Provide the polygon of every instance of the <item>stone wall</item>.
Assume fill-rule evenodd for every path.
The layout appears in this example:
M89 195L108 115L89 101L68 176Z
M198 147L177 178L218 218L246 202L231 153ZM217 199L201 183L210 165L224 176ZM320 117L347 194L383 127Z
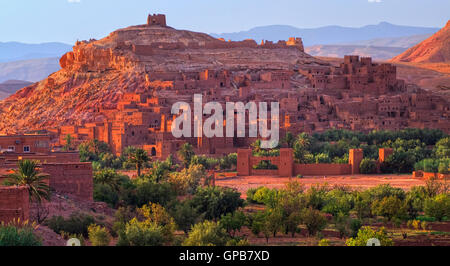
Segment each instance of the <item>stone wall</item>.
M0 222L9 222L15 219L19 219L23 221L29 220L29 196L28 191L26 187L0 187Z

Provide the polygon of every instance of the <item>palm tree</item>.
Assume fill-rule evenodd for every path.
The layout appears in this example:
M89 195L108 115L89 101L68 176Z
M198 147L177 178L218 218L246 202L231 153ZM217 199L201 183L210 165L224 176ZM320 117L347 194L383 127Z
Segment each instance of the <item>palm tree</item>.
M51 193L48 184L44 180L48 178L48 175L41 174L37 169L38 161L26 160L20 160L18 163L18 169L15 169L13 173L6 176L7 178L4 183L5 185L14 186L24 186L28 188L30 201L35 201L41 203L42 199L50 200Z
M110 186L113 190L118 191L120 190L120 177L114 169L104 169L95 173L94 178L95 183L100 184L106 185Z
M195 154L193 150L192 144L186 143L182 145L178 151L178 157L184 164L186 169L187 168L188 168L191 162L192 158Z
M144 150L139 148L129 147L126 149L126 153L128 156L128 162L132 164L135 164L137 171L138 178L141 174L141 169L144 164L149 161L149 157L147 152Z

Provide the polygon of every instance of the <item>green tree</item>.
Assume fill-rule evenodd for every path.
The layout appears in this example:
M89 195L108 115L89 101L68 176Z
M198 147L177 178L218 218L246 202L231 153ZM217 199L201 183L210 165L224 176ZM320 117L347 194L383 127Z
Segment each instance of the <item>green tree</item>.
M178 227L178 229L182 230L187 234L192 226L197 223L203 219L204 215L199 213L198 208L192 205L190 201L184 201L184 202L176 204L170 211L170 212L176 223Z
M394 244L392 240L388 236L384 227L382 227L377 230L376 231L367 226L361 228L358 232L357 236L354 238L350 238L346 241L346 245L349 246L367 246L367 243L369 239L374 238L378 239L380 242L382 247L383 246L393 246Z
M439 194L432 198L429 198L425 200L424 208L425 214L429 216L434 217L439 221L443 221L444 217L450 218L450 196L446 194Z
M29 160L20 160L18 163L18 169L15 169L13 173L6 176L7 178L4 182L5 185L14 186L23 186L27 187L29 194L30 201L35 201L41 203L42 199L49 200L51 195L50 188L44 180L49 178L48 176L40 173L37 168L38 162Z
M311 207L307 208L305 208L302 212L302 220L304 224L305 224L309 234L310 235L312 236L321 231L326 227L327 223L327 221L323 214L319 211L314 209Z
M288 131L283 139L283 143L285 144L287 148L293 148L295 140L295 139L292 133Z
M192 158L195 154L193 150L193 149L192 145L188 143L184 143L177 152L179 160L184 163L185 168L188 168L191 162Z
M236 232L241 230L240 229L245 225L246 221L246 217L245 214L241 211L236 211L233 213L228 213L222 216L220 220L220 223L225 230L230 234L230 236L234 237Z
M434 150L434 154L436 158L450 158L450 137L446 137L441 139L436 143Z
M154 203L150 203L147 205L143 205L141 208L137 209L138 214L140 214L145 219L144 222L147 223L154 223L161 227L161 231L164 237L166 243L170 242L173 240L175 229L176 231L176 225L174 220L169 214L164 207L159 204Z
M168 181L173 187L176 192L180 195L184 195L187 193L193 194L196 191L200 183L201 179L206 177L206 171L202 165L196 165L192 164L187 168L185 168L179 172L174 172L169 175Z
M229 238L224 228L218 223L211 221L206 220L206 221L197 224L193 226L188 236L183 243L183 246L223 246L228 242Z
M127 159L130 164L134 164L136 166L138 178L139 177L141 176L141 169L150 159L147 152L144 150L139 148L129 147L128 147L125 152L127 154L128 158L129 159Z
M111 238L111 237L109 233L105 227L102 227L98 225L93 224L88 227L88 233L89 239L93 247L94 246L108 246L110 242Z
M394 196L390 196L384 198L380 200L375 200L372 205L372 212L373 214L386 217L390 222L394 217L397 218L401 218L405 216L406 212L405 205L403 201L398 198Z
M63 151L68 151L73 150L73 137L69 134L67 134L64 139L65 141L65 145L63 147Z
M218 187L207 187L203 188L199 188L192 199L193 206L197 206L200 213L205 213L205 219L216 219L220 217L224 214L231 213L243 206L244 200L240 198L240 193L230 188Z
M119 238L117 244L119 246L163 246L165 240L162 227L158 225L154 222L143 221L143 223L136 218L134 218L125 225L125 229L119 233Z
M99 171L97 171L94 175L94 181L96 184L100 184L109 186L114 190L117 192L120 190L121 177L120 176L114 169L103 169Z
M361 161L360 166L360 172L363 174L375 174L377 170L377 165L375 159L365 158Z
M297 136L297 137L293 145L293 148L294 156L297 162L302 163L309 163L309 161L306 156L311 152L309 150L311 146L311 137L306 133L302 133Z

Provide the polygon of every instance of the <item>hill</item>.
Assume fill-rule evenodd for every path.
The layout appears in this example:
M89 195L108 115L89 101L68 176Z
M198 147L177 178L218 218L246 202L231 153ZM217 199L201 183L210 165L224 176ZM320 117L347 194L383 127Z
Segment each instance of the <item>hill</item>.
M396 57L392 58L391 62L402 62L425 63L431 63L450 62L450 19L444 28L443 28L427 39L404 52Z
M9 96L9 95L13 94L18 90L32 84L32 82L25 81L19 80L9 80L2 83L0 83L0 100L2 100Z
M305 48L306 52L314 56L327 57L337 57L342 58L346 55L358 55L362 56L371 57L377 60L385 60L389 59L398 54L406 50L406 48L396 47L383 47L373 46L351 45L318 45L314 46L310 46Z
M0 82L11 80L22 80L33 81L33 82L41 80L45 78L52 73L57 71L60 69L59 62L59 58L55 57L53 58L45 58L17 61L2 63L0 63Z
M0 103L0 132L10 133L45 128L53 128L69 124L102 121L106 118L97 110L116 108L118 100L127 92L146 93L162 89L168 84L176 84L177 80L190 79L193 73L218 70L227 73L244 73L240 76L251 75L253 71L276 70L283 71L292 69L297 64L319 65L324 62L303 52L303 46L300 40L293 39L283 45L271 44L261 47L254 41L226 42L202 33L174 29L170 27L154 25L137 25L115 31L104 39L77 42L72 51L65 54L60 60L61 69L47 78L22 89ZM246 82L237 80L238 83Z

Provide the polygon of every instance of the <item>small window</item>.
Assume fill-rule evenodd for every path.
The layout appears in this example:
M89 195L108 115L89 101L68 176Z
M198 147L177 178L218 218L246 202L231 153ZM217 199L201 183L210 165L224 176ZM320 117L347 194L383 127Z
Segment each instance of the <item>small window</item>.
M8 146L8 150L15 151L15 146Z
M24 146L23 148L23 152L30 152L30 146Z

